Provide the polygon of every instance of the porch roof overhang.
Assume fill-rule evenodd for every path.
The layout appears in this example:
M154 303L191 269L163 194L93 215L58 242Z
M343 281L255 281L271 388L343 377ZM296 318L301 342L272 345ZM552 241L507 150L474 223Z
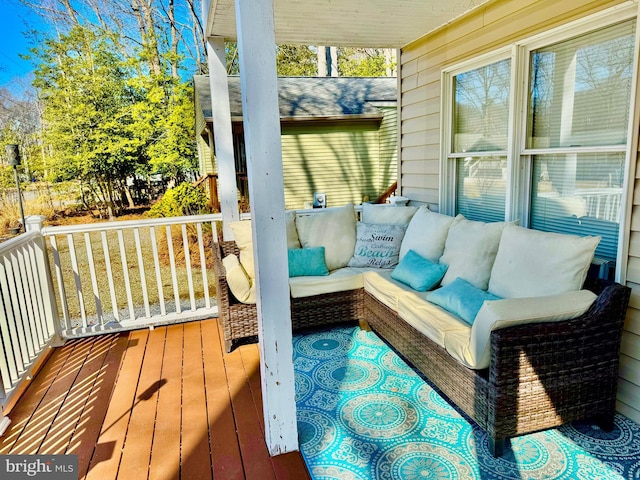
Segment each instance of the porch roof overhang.
M381 0L351 0L327 1L273 0L276 44L290 44L390 48L399 48L446 24L455 18L485 3L490 0L401 0L397 1ZM206 37L214 36L222 37L231 42L237 39L235 11L235 0L210 0L209 5L204 7L208 13L205 28Z

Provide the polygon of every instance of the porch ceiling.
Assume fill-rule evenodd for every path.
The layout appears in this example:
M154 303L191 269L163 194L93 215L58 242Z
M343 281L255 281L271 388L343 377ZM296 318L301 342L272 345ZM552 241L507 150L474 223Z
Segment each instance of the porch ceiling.
M274 0L276 40L277 44L291 44L389 48L399 48L489 0L324 0L316 1L294 0ZM219 36L232 41L236 39L235 0L211 0L206 27L206 36Z

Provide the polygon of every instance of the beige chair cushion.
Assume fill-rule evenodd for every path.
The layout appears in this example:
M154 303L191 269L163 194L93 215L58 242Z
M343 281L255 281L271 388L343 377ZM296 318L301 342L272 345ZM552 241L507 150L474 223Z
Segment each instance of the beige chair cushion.
M600 237L586 237L537 231L515 226L506 226L503 232L489 283L489 291L494 294L503 298L535 297L580 290L586 277Z
M455 218L430 211L426 206L421 206L412 218L407 228L400 250L400 259L401 261L409 250L413 250L419 255L435 263L437 263L443 253L449 229Z
M361 270L347 267L331 271L329 275L321 276L305 276L293 277L289 279L290 293L292 298L300 298L329 293L358 289L363 287L363 276Z
M490 335L493 330L523 324L561 321L575 318L585 313L597 298L595 294L587 290L582 290L549 296L486 301L481 308L469 332L447 332L445 336L445 346L449 354L468 367L475 369L483 369L488 367L490 362Z
M255 304L256 300L255 283L251 281L238 259L237 255L231 254L222 259L222 262L226 272L226 279L232 294L239 302L250 304Z
M459 277L465 280L481 290L487 290L492 268L497 252L502 232L507 223L497 222L488 223L468 220L462 215L457 215L449 229L443 254L439 262L449 267L441 283L444 287Z
M324 209L320 212L296 216L296 225L299 239L303 248L325 246L325 258L327 267L330 271L340 268L346 267L353 255L356 241L356 214L352 204L348 204L342 207Z

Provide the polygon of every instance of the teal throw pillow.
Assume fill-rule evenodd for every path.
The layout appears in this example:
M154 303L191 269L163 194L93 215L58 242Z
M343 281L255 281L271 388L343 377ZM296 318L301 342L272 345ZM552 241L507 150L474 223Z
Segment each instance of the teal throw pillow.
M289 277L329 275L325 260L325 247L307 247L309 248L288 249Z
M501 298L478 288L458 276L453 282L436 290L428 296L427 300L432 303L438 305L459 317L472 326L478 312L486 300L498 300Z
M410 286L415 290L422 292L432 289L439 284L447 269L447 265L435 263L419 255L413 250L409 250L401 260L391 274L392 278Z

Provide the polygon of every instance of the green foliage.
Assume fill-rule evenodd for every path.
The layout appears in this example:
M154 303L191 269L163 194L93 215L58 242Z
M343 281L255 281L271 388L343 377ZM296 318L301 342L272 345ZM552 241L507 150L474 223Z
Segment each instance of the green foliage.
M279 76L314 76L318 74L317 57L316 53L307 46L297 45L281 45L277 47L276 61L277 63L277 72Z
M339 48L339 54L338 67L341 76L348 77L379 77L387 75L387 67L393 68L395 65L389 65L383 51L379 49L365 49Z
M201 187L197 187L188 182L184 182L177 186L166 191L162 198L146 213L151 217L171 217L187 215L198 215L205 211L207 204L207 199L204 191Z
M37 66L34 84L39 90L44 108L43 117L45 124L44 140L50 153L49 178L56 181L79 179L85 187L85 200L92 199L100 211L110 215L121 209L126 199L132 206L132 198L127 189L127 177L147 178L153 173L161 173L166 180L181 181L196 167L196 158L192 86L167 73L145 74L148 57L142 52L138 59L124 59L113 36L100 33L91 28L76 26L67 34L46 42L43 46L33 52Z

